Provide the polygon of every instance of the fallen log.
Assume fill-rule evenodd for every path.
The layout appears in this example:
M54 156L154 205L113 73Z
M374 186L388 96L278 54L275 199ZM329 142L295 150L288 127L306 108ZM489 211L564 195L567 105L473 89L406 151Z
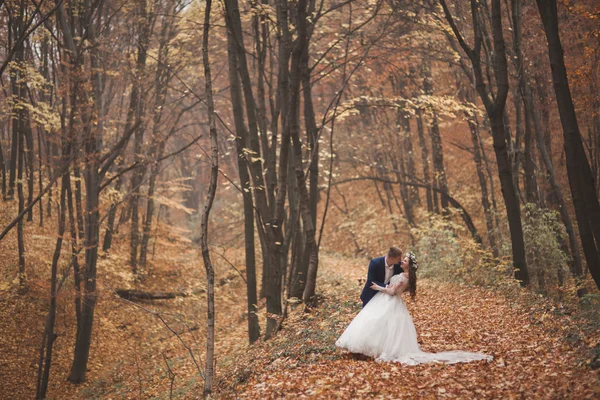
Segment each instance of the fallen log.
M151 292L136 290L118 289L114 292L120 297L130 301L139 300L155 300L172 299L178 297L183 297L187 295L182 292Z

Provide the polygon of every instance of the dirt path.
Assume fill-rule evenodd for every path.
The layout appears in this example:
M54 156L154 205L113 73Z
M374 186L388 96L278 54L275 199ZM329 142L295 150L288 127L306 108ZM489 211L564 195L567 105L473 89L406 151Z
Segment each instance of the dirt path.
M360 309L358 298L361 289L358 280L365 277L367 262L323 257L319 288L324 297L321 306L308 315L299 309L291 311L289 319L276 339L251 349L245 363L241 362L229 372L234 377L228 382L234 391L223 391L225 397L250 398L524 398L560 399L564 398L585 399L600 396L599 375L582 361L581 347L599 339L583 335L569 318L549 303L528 307L523 295L509 300L501 293L472 287L421 280L418 285L417 302L406 301L419 334L422 349L431 352L450 350L480 351L494 356L494 361L452 365L432 364L410 367L394 364L355 359L345 352L336 349L333 343Z

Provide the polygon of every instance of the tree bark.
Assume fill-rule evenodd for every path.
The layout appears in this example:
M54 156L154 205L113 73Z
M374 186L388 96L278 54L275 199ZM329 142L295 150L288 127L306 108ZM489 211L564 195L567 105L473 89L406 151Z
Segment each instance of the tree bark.
M162 158L168 137L162 138L159 137L162 115L167 96L170 73L167 68L169 47L169 42L175 33L171 31L170 19L164 21L161 30L154 88L155 88L155 102L153 110L152 144L148 155L151 159L155 160L150 169L150 177L148 187L146 210L142 238L140 245L139 265L142 270L146 269L148 246L150 240L152 223L154 216L154 195L156 183L160 169L161 164L159 160Z
M138 11L139 9L139 22L140 32L135 77L137 88L135 105L136 107L134 113L136 120L141 120L145 107L145 102L142 87L142 83L145 78L145 69L150 32L150 27L149 16L146 9L147 5L146 0L139 0ZM133 173L131 180L131 210L130 245L130 265L134 274L138 274L138 248L140 243L139 220L139 209L140 187L144 176L145 168L137 168ZM143 152L144 128L143 124L140 124L134 134L134 157L135 161L142 163L145 159Z
M25 158L24 149L24 144L25 138L22 129L23 120L19 117L18 125L19 127L18 153L16 155L18 159L17 166L17 181L18 203L18 210L20 215L23 211L24 213L25 202L23 186L24 158ZM18 251L19 259L19 269L18 273L19 279L19 292L23 293L27 290L26 285L25 260L24 228L23 219L20 219L17 228Z
M257 213L259 233L259 238L263 239L263 258L265 266L266 284L264 288L267 301L267 326L265 335L267 339L273 335L278 327L282 313L281 294L281 282L276 282L280 274L280 252L283 241L282 227L275 218L271 218L270 209L267 199L264 179L258 130L256 108L245 51L238 1L234 0L225 0L226 16L226 21L234 39L237 61L238 72L240 76L248 120L249 132L245 154L249 167ZM280 154L287 153L281 149Z
M4 152L2 146L1 139L0 142L0 172L2 180L2 196L3 200L6 200L7 193L6 170L6 165L4 156Z
M95 306L98 294L96 284L99 232L99 205L100 175L99 155L102 131L101 124L93 126L100 113L99 99L95 97L99 94L93 90L89 95L91 104L81 112L84 133L84 146L85 164L84 177L86 186L85 241L85 266L83 272L84 294L82 301L81 320L77 335L73 362L68 380L75 383L83 382L85 378L91 343ZM95 29L92 17L94 11L88 0L84 0L85 18L88 22L87 30L89 43L96 45ZM92 52L90 63L93 83L99 78L94 76L99 73L97 56ZM63 33L70 35L70 29L64 20L61 26ZM69 45L71 52L76 56L76 49L74 45ZM87 98L81 92L79 99Z
M227 34L229 69L230 95L236 134L236 146L238 165L238 170L242 192L244 216L244 226L247 290L248 333L250 343L254 343L260 336L260 327L257 314L258 308L256 273L255 239L254 232L254 210L250 177L244 149L248 147L247 141L248 135L244 120L244 113L240 80L238 72L236 46L231 29L228 27Z
M430 129L434 170L434 181L436 182L436 186L441 190L448 193L448 186L444 163L443 152L440 130L439 129L437 113L432 108L431 112ZM429 63L424 63L424 68L423 87L426 95L433 95L433 84L430 67ZM447 197L442 196L441 201L441 205L442 209L446 209L449 205Z
M60 258L65 227L66 215L66 202L67 190L70 186L69 177L69 173L65 172L62 176L62 184L60 200L60 206L58 214L58 234L54 253L52 261L50 285L50 300L49 311L47 316L40 355L40 362L37 381L36 399L45 399L48 387L53 350L53 345L57 335L54 330L56 317L56 311L58 291L57 286L57 279L58 263ZM64 167L69 161L69 155L72 150L68 138L63 145L63 152L62 163Z
M429 183L431 182L431 179L429 169L430 161L429 156L429 152L426 140L424 133L423 112L419 109L416 116L417 122L417 130L419 138L419 143L421 151L421 155L423 172L423 181ZM434 207L432 191L430 187L425 188L427 208L428 212L434 212Z
M481 55L482 34L478 16L479 3L475 0L471 0L475 44L472 49L467 45L455 24L452 16L444 0L440 0L446 17L461 46L471 61L475 78L475 87L486 109L487 115L490 120L498 169L504 201L506 207L511 237L513 261L515 272L515 277L524 286L529 284L529 276L527 267L519 201L513 184L512 169L507 149L506 133L504 119L505 109L509 86L505 44L503 36L501 4L500 0L492 0L492 11L491 20L494 45L494 73L497 90L493 101L483 78Z
M485 177L482 153L480 142L480 136L479 125L475 113L471 113L465 112L465 116L470 130L473 147L473 155L481 192L481 200L484 212L486 223L488 241L494 257L499 257L499 246L496 240L496 236L491 206L489 199L486 177ZM475 101L475 95L470 88L467 88L465 95L468 105L474 105Z
M307 0L300 0L296 3L298 39L292 55L291 76L290 128L290 134L293 144L296 181L298 191L300 215L302 219L305 241L305 254L310 254L309 258L305 289L303 295L303 301L307 304L314 302L318 264L318 250L315 238L315 227L309 207L310 201L302 159L302 145L300 141L299 128L300 123L298 114L300 98L300 92L302 69L300 64L303 53L308 51Z
M211 396L213 389L215 359L214 354L215 331L214 286L214 268L210 257L208 241L208 225L210 212L215 198L218 181L219 157L216 126L211 73L208 49L209 44L210 16L212 0L207 0L205 10L202 49L205 84L205 91L207 100L209 131L212 152L211 157L211 171L209 187L201 219L201 243L203 260L206 272L207 286L207 334L203 397L207 398Z
M564 59L564 55L559 33L557 6L556 0L536 0L546 35L553 81L564 137L564 146L567 162L567 172L582 244L589 270L597 286L600 287L600 206L593 176L584 148L573 103Z

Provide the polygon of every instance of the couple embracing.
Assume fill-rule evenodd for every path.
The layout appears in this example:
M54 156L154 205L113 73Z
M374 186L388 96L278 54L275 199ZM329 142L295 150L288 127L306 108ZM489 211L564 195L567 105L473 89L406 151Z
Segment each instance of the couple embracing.
M417 333L410 314L400 294L408 292L414 300L416 292L418 261L412 252L403 253L398 247L391 247L386 256L373 259L369 264L367 280L360 297L363 303L363 308L346 329L336 342L336 346L352 352L374 357L378 361L397 362L408 365L432 362L454 363L481 360L491 360L492 357L484 354L459 351L450 351L438 353L429 353L421 351L417 339Z

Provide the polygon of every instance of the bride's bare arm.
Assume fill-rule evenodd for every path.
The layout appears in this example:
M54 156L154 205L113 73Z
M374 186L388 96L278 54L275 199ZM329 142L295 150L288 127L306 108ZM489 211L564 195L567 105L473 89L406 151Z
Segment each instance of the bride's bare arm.
M399 281L395 283L387 286L388 287L383 287L376 284L372 284L371 289L372 289L383 292L390 295L394 295L407 284L405 281Z

